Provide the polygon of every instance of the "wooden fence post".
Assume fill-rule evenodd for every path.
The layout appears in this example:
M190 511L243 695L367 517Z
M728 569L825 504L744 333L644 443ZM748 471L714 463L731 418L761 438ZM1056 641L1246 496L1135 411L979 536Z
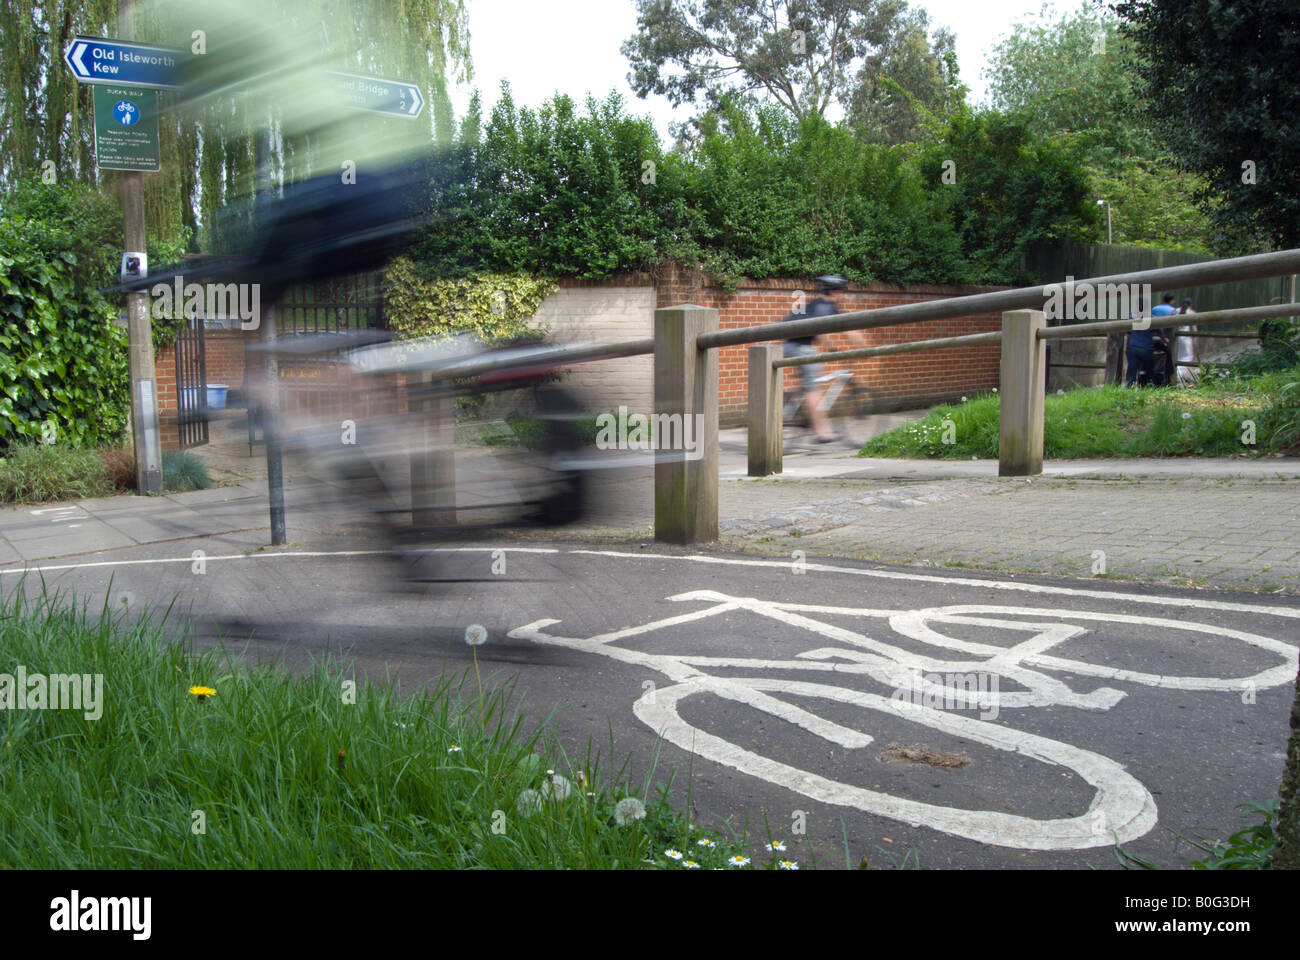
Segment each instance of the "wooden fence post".
M781 473L783 468L783 425L782 416L783 398L782 383L783 369L773 367L773 361L781 356L781 346L773 344L753 344L748 347L748 434L747 438L748 476L760 477Z
M654 388L655 470L655 537L658 541L679 544L706 542L718 539L718 363L715 351L696 347L696 336L719 329L718 310L694 305L679 305L655 310ZM669 424L675 425L674 434L694 445L672 444L667 434Z
M1046 327L1044 312L1035 310L1016 310L1004 312L1001 344L999 476L1036 476L1042 474L1045 389L1045 342L1037 334Z

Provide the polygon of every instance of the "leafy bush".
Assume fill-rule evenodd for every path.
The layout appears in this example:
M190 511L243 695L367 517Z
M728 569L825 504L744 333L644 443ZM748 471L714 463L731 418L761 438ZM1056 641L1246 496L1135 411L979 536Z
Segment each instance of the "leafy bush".
M64 445L19 443L11 446L0 463L0 503L35 503L103 496L113 492L103 461L97 451L72 448Z
M1300 321L1295 318L1274 318L1261 321L1258 330L1258 350L1250 350L1239 355L1231 362L1230 373L1239 377L1248 377L1275 371L1286 370L1300 365Z
M49 186L33 181L14 191L0 210L0 337L0 451L22 438L53 438L61 443L87 447L123 436L129 412L126 333L114 323L116 312L99 290L117 252L108 239L120 219L113 221L109 199L77 185Z
M1035 242L1062 239L1085 241L1093 238L1097 214L1087 171L1067 143L1033 138L1024 118L993 111L964 111L953 118L943 140L927 149L921 161L922 181L947 194L949 223L960 240L960 254L979 283L1031 282L1020 270L1019 261L1028 247Z
M486 342L510 341L535 338L538 334L528 323L555 286L554 282L521 275L486 274L469 277L428 279L420 275L410 258L398 258L391 263L384 276L384 298L386 318L391 327L405 337L439 336L469 333Z
M1086 172L1064 145L1031 141L1021 121L990 113L958 117L933 148L871 144L819 118L798 120L773 107L753 111L727 102L702 122L699 140L665 152L649 119L628 116L621 98L589 99L582 114L568 97L557 96L535 111L516 107L507 90L484 125L474 105L453 146L433 157L430 169L432 222L411 254L425 275L440 276L489 272L596 278L627 270L649 270L666 258L701 262L727 285L742 277L807 276L833 272L861 282L1003 282L1016 276L1020 254L1034 240L1062 237L1089 238L1096 223ZM947 158L958 162L955 186L942 178Z

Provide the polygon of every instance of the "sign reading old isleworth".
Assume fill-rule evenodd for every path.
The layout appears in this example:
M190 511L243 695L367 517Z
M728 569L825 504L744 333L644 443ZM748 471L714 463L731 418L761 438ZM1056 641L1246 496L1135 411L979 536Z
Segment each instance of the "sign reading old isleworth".
M64 59L79 82L93 84L115 84L151 88L167 88L180 86L183 51L119 40L77 36L64 53Z

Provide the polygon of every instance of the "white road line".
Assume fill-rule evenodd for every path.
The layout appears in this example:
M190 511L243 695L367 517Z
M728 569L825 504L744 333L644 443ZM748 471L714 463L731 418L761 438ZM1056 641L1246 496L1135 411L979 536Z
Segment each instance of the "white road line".
M998 580L940 576L835 566L801 561L799 565L802 570L838 573L883 579L966 586L1056 595L1081 597L1235 612L1254 613L1300 619L1300 608L1237 603L1215 600L1131 594L1109 591L1092 590ZM676 555L652 553L591 550L569 550L568 553L642 559L685 561L698 563L792 569L793 560L747 560L699 555Z
M122 560L50 565L38 565L0 569L0 576L17 573L40 573L53 571L135 565L150 565L176 563L193 563L195 559L192 554L183 557L173 558L156 558L137 560ZM291 559L388 555L390 550L366 550L362 551L328 551L238 554L203 557L205 561L268 559ZM533 548L502 547L444 548L433 548L427 552L491 552L498 550L509 553L555 554L561 552L557 549Z

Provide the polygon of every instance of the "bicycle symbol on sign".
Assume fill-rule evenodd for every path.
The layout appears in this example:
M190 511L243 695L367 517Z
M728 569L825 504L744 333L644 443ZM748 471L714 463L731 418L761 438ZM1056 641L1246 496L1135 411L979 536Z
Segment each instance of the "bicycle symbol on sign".
M1272 638L1209 624L1115 613L975 604L908 610L870 609L774 602L699 589L669 597L671 601L707 603L702 609L583 639L546 632L559 620L542 619L510 631L510 637L592 653L657 670L674 682L669 687L648 690L632 705L635 716L670 743L705 758L829 804L840 805L988 844L1034 850L1081 849L1131 841L1149 832L1157 822L1156 804L1147 788L1113 759L1077 746L990 722L999 710L1060 705L1094 711L1109 710L1128 695L1107 681L1190 691L1255 691L1293 682L1297 667L1297 647ZM1091 806L1079 816L1044 820L991 810L974 810L912 800L840 782L753 752L687 723L678 710L685 698L706 693L745 704L845 748L858 750L874 742L869 734L822 717L777 696L822 699L887 714L996 749L1067 768L1095 788ZM1185 631L1240 642L1277 657L1277 664L1252 675L1233 678L1161 675L1060 656L1052 650L1090 632L1083 622ZM658 654L619 645L619 641L743 610L835 643L813 647L784 660L723 656ZM889 696L818 682L771 676L719 676L709 669L775 671L866 676L893 689ZM924 655L818 617L873 619L934 653ZM1009 647L963 639L943 632L962 627L1001 628L1026 635ZM937 678L976 673L990 676L994 701L987 685L952 689ZM929 705L935 703L966 710L981 709L980 719ZM1066 682L1059 674L1097 683ZM1020 689L1001 692L1003 679Z

